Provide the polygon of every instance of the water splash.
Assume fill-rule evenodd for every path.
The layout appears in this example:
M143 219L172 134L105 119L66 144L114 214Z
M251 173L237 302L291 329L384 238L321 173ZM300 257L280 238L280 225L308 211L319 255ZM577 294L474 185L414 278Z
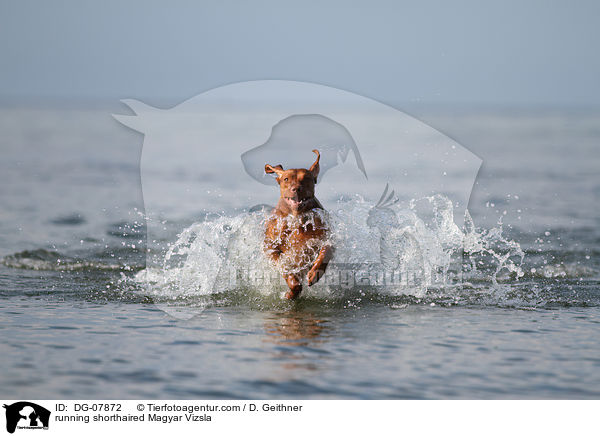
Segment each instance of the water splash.
M524 276L522 267L525 254L518 242L506 239L503 235L503 229L501 220L493 229L476 229L470 214L466 210L465 217L464 249L468 263L464 264L464 269L472 279L479 278L480 280L491 279L494 284L498 284L498 277L501 272L505 272L518 279ZM493 274L489 273L490 268L493 269Z
M467 212L465 228L461 230L454 222L454 210L451 200L441 195L412 200L404 206L394 201L382 207L376 207L358 196L337 202L328 212L330 223L330 242L335 248L335 255L325 275L317 284L303 290L303 298L329 301L345 298L349 295L369 295L375 299L389 297L423 298L430 291L447 292L462 286L464 281L482 283L486 286L497 286L501 280L517 280L523 276L522 267L524 254L517 242L504 238L501 227L485 230L477 229ZM280 273L267 259L263 252L264 225L268 214L261 210L233 216L223 216L196 223L186 228L168 248L161 265L140 271L133 279L145 288L145 292L160 301L207 301L226 296L242 301L252 298L277 300L287 288Z

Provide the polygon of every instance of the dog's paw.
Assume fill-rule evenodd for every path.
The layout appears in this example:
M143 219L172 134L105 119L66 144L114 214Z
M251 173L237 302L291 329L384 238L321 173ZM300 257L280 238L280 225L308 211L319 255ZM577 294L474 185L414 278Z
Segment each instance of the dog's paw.
M290 290L285 293L284 298L288 300L294 300L299 297L300 292L298 291L296 292L292 290Z
M311 286L319 280L321 273L319 270L315 269L316 270L311 269L307 274L308 286Z

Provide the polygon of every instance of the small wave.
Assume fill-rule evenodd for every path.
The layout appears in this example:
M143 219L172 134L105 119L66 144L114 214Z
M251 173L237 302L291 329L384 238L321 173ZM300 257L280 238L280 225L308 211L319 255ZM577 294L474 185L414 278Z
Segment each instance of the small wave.
M593 278L599 276L599 271L590 266L582 265L578 263L561 263L557 264L547 264L537 267L531 267L529 270L525 272L525 277L550 279L550 278L573 279Z
M80 213L74 213L69 215L61 216L55 218L50 221L53 224L63 226L77 226L86 223L86 219Z
M75 258L63 255L55 251L50 251L43 249L28 250L5 256L2 260L2 264L8 267L22 269L48 271L133 271L136 267L114 263L107 263Z
M145 230L144 224L136 221L134 222L129 222L124 221L113 223L107 230L107 235L123 239L137 239L141 238L144 234Z

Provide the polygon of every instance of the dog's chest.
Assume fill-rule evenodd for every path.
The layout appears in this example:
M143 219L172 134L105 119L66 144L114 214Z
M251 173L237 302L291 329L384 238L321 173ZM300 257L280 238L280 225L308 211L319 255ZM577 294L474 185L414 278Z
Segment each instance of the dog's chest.
M326 228L317 214L310 213L299 216L295 216L289 215L278 220L276 224L276 232L279 236L280 242L283 246L296 246L307 242L312 239L322 239L325 235Z

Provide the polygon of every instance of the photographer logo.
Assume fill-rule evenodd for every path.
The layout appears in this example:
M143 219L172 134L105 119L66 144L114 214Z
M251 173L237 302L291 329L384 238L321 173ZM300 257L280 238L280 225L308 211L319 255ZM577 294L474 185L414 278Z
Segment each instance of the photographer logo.
M2 405L6 410L6 429L10 434L14 433L16 429L26 429L30 430L39 429L48 429L50 416L51 412L43 407L31 402L22 401L7 405Z

